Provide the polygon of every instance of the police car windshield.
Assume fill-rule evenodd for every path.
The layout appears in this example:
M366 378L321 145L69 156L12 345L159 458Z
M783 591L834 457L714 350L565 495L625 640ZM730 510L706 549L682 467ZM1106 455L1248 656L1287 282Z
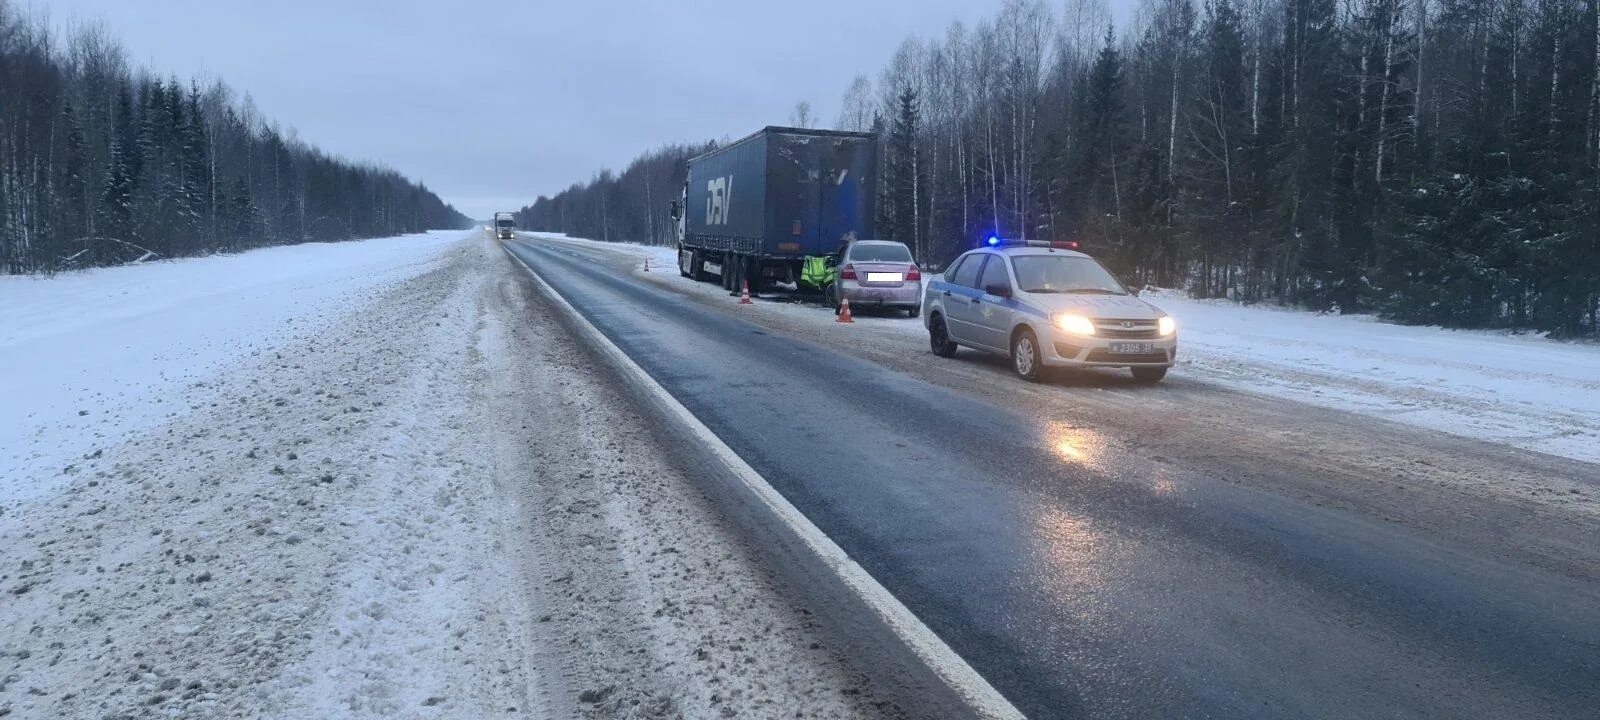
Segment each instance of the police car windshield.
M1114 277L1095 261L1089 258L1060 255L1020 255L1012 258L1019 286L1022 291L1030 293L1063 293L1124 295L1129 294Z

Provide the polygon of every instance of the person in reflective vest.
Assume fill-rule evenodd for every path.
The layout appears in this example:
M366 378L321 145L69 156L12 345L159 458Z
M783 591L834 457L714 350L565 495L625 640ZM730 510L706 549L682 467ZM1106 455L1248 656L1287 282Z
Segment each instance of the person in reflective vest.
M837 260L835 256L806 256L803 261L800 279L802 285L821 291L836 280L837 272Z

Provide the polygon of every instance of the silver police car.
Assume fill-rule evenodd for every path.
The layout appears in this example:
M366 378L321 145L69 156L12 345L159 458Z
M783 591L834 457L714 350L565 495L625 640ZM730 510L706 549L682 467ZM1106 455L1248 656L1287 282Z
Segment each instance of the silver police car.
M1176 360L1177 336L1175 321L1158 308L1134 296L1092 257L1072 249L1074 243L1022 242L991 238L984 246L961 255L942 276L932 276L923 296L923 310L933 352L945 358L955 355L958 345L1011 356L1016 374L1031 381L1040 380L1046 367L1127 367L1139 381L1159 382Z

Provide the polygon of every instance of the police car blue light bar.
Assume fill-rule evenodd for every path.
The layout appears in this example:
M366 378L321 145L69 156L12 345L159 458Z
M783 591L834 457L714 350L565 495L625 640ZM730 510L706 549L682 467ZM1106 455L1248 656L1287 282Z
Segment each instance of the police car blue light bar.
M1032 247L1077 250L1080 246L1077 241L1055 241L1033 240L1007 239L996 236L990 236L986 242L989 247Z

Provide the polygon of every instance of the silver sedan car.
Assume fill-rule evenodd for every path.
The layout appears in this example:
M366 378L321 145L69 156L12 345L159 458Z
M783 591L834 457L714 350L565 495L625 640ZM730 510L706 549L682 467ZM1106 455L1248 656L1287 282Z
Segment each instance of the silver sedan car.
M926 323L933 352L946 358L955 354L958 345L1011 356L1016 374L1031 381L1040 379L1046 367L1128 367L1137 380L1159 382L1177 359L1177 331L1173 317L1132 294L1092 257L1051 243L1003 241L996 238L986 247L963 254L943 276L934 276L926 291Z
M900 242L877 240L859 240L849 244L837 267L837 279L828 292L828 300L838 313L841 299L848 299L853 309L877 307L905 310L911 318L920 314L922 295L921 273L908 247Z

